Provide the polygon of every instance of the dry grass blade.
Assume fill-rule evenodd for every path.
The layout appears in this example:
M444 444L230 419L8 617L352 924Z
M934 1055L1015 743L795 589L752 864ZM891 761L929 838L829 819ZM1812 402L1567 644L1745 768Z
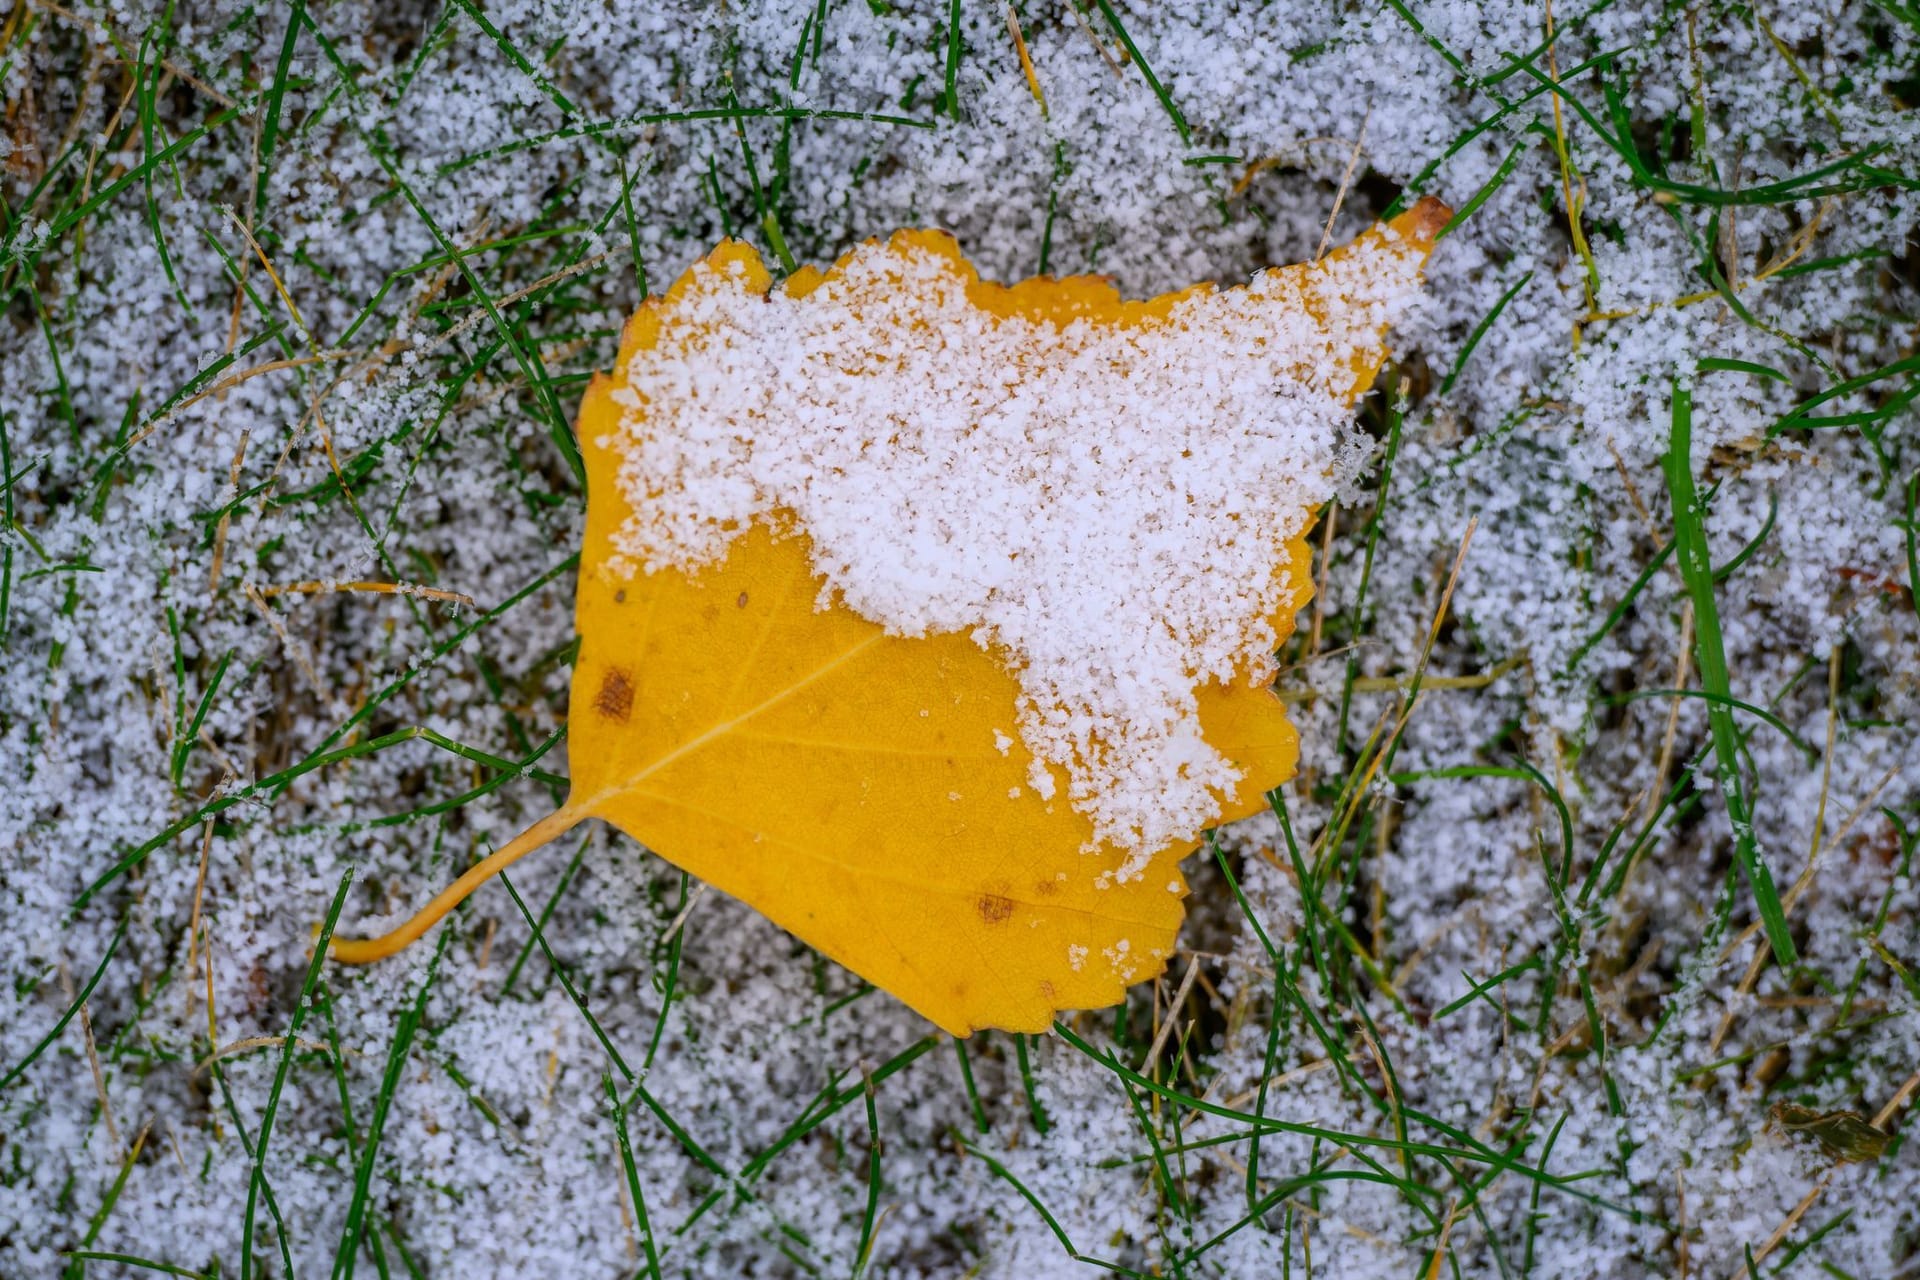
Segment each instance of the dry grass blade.
M261 599L270 599L284 595L305 595L335 593L354 593L403 596L457 604L469 608L475 607L475 599L463 593L402 582L394 583L366 581L310 582L266 586L256 589Z

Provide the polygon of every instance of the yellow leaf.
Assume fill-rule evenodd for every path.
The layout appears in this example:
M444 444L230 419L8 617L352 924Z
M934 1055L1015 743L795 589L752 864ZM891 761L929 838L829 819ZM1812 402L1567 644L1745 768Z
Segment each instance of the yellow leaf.
M576 607L580 642L569 711L570 796L564 806L469 871L399 930L370 942L334 941L336 958L361 963L398 951L504 866L590 816L611 822L671 862L741 900L956 1036L984 1027L1040 1032L1060 1010L1107 1006L1166 966L1183 914L1185 841L1154 852L1143 874L1118 877L1126 852L1094 840L1093 823L1069 804L1061 770L1050 801L1029 785L1032 756L1005 731L1019 722L1020 687L1001 655L958 633L902 638L827 598L805 534L783 512L736 535L719 563L638 573L616 543L633 510L619 479L625 373L681 316L692 272L628 323L614 375L596 377L583 402L577 432L587 467L589 500ZM1219 801L1218 822L1249 816L1294 769L1297 738L1262 670L1196 689L1203 737L1237 769L1241 782ZM936 255L966 277L968 300L987 317L1134 327L1159 324L1186 293L1127 303L1100 278L1034 279L1009 287L980 282L944 233L903 231L888 242L892 252ZM1275 569L1296 589L1273 630L1284 639L1312 585L1302 525ZM1424 258L1448 211L1429 199L1395 221L1398 251ZM726 241L706 260L764 294L773 283L753 248ZM807 267L783 286L798 299L832 277ZM1377 358L1353 361L1349 401L1370 384L1377 370Z

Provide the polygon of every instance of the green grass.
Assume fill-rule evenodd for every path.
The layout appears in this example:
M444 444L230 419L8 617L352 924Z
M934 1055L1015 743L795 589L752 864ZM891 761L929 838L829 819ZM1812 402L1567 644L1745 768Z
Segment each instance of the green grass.
M1709 701L1708 713L1719 770L1720 791L1734 832L1736 856L1751 889L1770 944L1780 965L1792 966L1798 956L1769 870L1757 847L1746 787L1741 777L1740 747L1732 718L1732 699L1714 592L1714 575L1703 529L1704 511L1691 474L1691 390L1676 383L1673 392L1673 426L1666 466L1681 573L1694 608L1696 657Z
M1692 465L1692 386L1674 384L1666 436L1668 508L1624 589L1597 584L1590 628L1546 680L1582 691L1596 724L1641 702L1703 704L1707 732L1683 732L1660 793L1614 824L1579 811L1585 761L1539 758L1518 726L1448 766L1395 769L1403 727L1444 697L1510 705L1516 723L1532 714L1525 688L1422 690L1427 653L1388 692L1366 684L1369 650L1412 617L1451 663L1485 671L1505 655L1404 583L1378 578L1398 519L1505 450L1541 408L1527 404L1438 461L1405 452L1417 426L1462 404L1475 372L1511 336L1509 308L1538 275L1525 269L1463 331L1441 377L1390 369L1368 415L1382 453L1357 509L1341 510L1331 572L1358 584L1350 607L1329 619L1319 667L1296 637L1288 680L1335 670L1334 765L1272 797L1279 849L1210 839L1200 916L1244 938L1255 961L1209 959L1180 1009L1158 1009L1149 990L1115 1011L1062 1020L1048 1040L988 1033L963 1044L929 1034L828 1063L818 1092L791 1098L775 1139L739 1154L703 1140L710 1117L669 1109L647 1083L669 1049L669 1013L698 1007L685 927L647 958L658 1015L628 1035L593 1011L608 976L569 956L587 842L553 864L544 893L502 884L527 932L496 992L454 998L437 986L463 921L442 928L373 1072L348 1069L337 1015L365 991L314 962L269 1034L282 1037L266 1094L236 1099L219 1060L208 1077L251 1168L239 1258L155 1260L106 1248L135 1155L102 1172L87 1214L74 1209L68 1263L188 1276L292 1269L296 1241L267 1176L280 1105L291 1081L331 1085L345 1150L332 1277L422 1275L381 1186L391 1119L435 1041L430 997L528 1003L554 989L593 1035L609 1151L634 1212L640 1275L663 1277L737 1230L747 1205L770 1222L760 1242L811 1275L879 1268L891 1178L937 1153L889 1144L890 1110L937 1093L951 1116L948 1144L1004 1189L1003 1213L1036 1218L1067 1256L1121 1276L1147 1274L1122 1244L1076 1238L1015 1158L1061 1126L1042 1101L1050 1070L1092 1069L1137 1140L1112 1185L1150 1188L1162 1274L1202 1276L1251 1232L1284 1240L1289 1260L1328 1187L1365 1183L1400 1209L1398 1245L1465 1275L1456 1236L1472 1226L1494 1274L1532 1274L1541 1224L1560 1214L1679 1230L1625 1166L1561 1168L1553 1156L1573 1105L1548 1098L1466 1128L1420 1106L1400 1056L1436 1026L1481 1011L1625 1121L1617 1063L1656 1055L1682 1084L1755 1063L1789 1042L1761 1040L1709 1059L1667 1028L1731 979L1711 966L1736 913L1760 922L1786 993L1843 999L1801 1075L1752 1080L1763 1097L1861 1072L1854 1041L1889 1016L1853 1007L1907 976L1889 888L1856 922L1875 944L1844 974L1810 967L1754 830L1783 781L1757 774L1749 734L1781 732L1803 753L1804 690L1767 688L1729 655L1720 617L1739 580L1774 554L1778 495L1759 534L1719 565L1708 554L1713 506L1753 496L1736 468ZM83 1007L139 983L124 951L143 877L189 864L202 831L413 829L449 860L470 851L462 817L560 796L561 711L547 677L571 663L570 645L528 658L488 648L492 635L564 600L577 560L560 545L584 498L571 416L586 377L612 357L606 295L637 301L671 265L645 262L651 129L705 139L706 196L727 232L758 239L786 272L815 247L816 214L794 196L794 132L834 128L876 140L961 126L967 75L997 52L974 48L959 3L938 14L927 83L890 113L794 103L805 68L822 57L823 4L796 31L784 84L734 81L683 104L602 104L567 90L562 58L504 32L471 0L441 10L400 76L377 76L327 8L295 4L253 16L258 56L231 104L182 94L170 64L225 83L168 24L110 34L131 101L104 149L84 129L35 176L13 180L0 219L0 294L16 341L45 344L52 379L38 398L46 423L0 418L0 635L10 679L47 686L63 650L22 638L22 588L62 578L61 615L93 608L98 565L46 553L24 511L61 508L101 526L114 495L160 467L143 450L200 397L273 362L292 402L316 403L409 320L437 338L416 375L433 397L300 490L254 465L231 497L152 539L181 553L181 575L202 575L218 529L265 513L293 540L347 536L391 579L435 583L437 554L405 514L472 429L513 479L500 501L553 535L545 567L475 614L409 598L394 623L424 649L424 660L368 682L317 735L272 734L267 767L226 784L202 736L220 713L297 685L297 674L197 640L245 611L238 565L197 610L168 611L166 776L174 817L113 849L91 849L66 919L115 922L87 980L51 1004L45 1033L0 1078L10 1128L32 1130L19 1082L49 1051L68 1052ZM1787 333L1717 260L1720 218L1917 189L1890 143L1801 156L1788 176L1745 184L1700 162L1702 104L1651 122L1638 102L1645 48L1682 30L1690 11L1670 8L1644 43L1547 64L1610 4L1564 13L1552 42L1532 31L1492 67L1448 47L1412 5L1390 0L1376 20L1402 24L1451 71L1473 118L1413 175L1393 207L1454 181L1454 161L1490 136L1501 159L1449 221L1442 252L1506 199L1559 201L1554 153L1619 167L1636 198L1665 210L1698 261L1692 281L1795 372L1756 360L1699 359L1697 376L1785 385L1792 401L1765 432L1773 443L1859 442L1903 511L1908 603L1920 574L1912 425L1920 357L1851 373L1834 367L1821 333ZM1526 865L1550 922L1435 1010L1410 999L1397 972L1421 941L1391 937L1381 850L1393 848L1398 805L1442 794L1530 815ZM574 182L557 184L531 221L486 232L442 224L382 122L432 85L434 49L485 49L536 89L562 122L435 162L435 177L461 180L573 146L603 154L618 171L617 198L593 206ZM74 377L74 289L87 239L124 214L144 229L183 326L197 319L181 277L211 253L243 316L241 339L174 384L127 387L111 413ZM347 323L319 333L283 304L235 217L283 272L302 251L269 217L272 176L335 127L377 162L366 208L407 220L432 246L363 296L329 297ZM1609 946L1636 911L1633 873L1660 853L1701 841L1711 809L1734 833L1699 890L1705 917L1690 954L1660 958L1660 995L1618 991ZM1075 10L1120 50L1199 174L1244 160L1183 110L1142 6L1096 0ZM1697 689L1651 678L1618 689L1594 676L1594 659L1648 619L1674 573L1691 608ZM853 1256L827 1256L764 1184L846 1129L858 1148L835 1167L856 1224ZM407 760L408 790L368 784L385 809L346 817L304 809L300 783ZM103 1056L116 1073L173 1069L137 1029L154 991L196 982L166 949ZM1302 1059L1318 1061L1364 1129L1296 1119L1276 1078ZM197 163L248 156L237 212L209 198L181 237L160 211L188 200ZM1060 140L1035 248L1038 269L1077 269L1059 200L1076 162ZM500 737L473 743L434 728L469 657ZM676 1151L698 1196L669 1219L634 1150ZM1246 1104L1223 1104L1228 1030L1251 1036L1260 1068ZM40 11L0 27L0 63L18 64L60 21ZM1757 1267L1810 1275L1842 1214ZM1803 284L1878 261L1855 252L1791 263L1776 277ZM653 867L661 914L678 919L694 901L687 877ZM841 1029L887 998L859 987L817 1016ZM1298 893L1299 926L1283 925L1255 877ZM1899 868L1914 857L1911 805L1890 807ZM451 1057L433 1058L495 1129L499 1120ZM1867 719L1880 694L1850 671L1840 699ZM1203 1230L1221 1179L1230 1182L1235 1218ZM329 1053L301 1048L297 1036L318 1016ZM56 733L52 703L24 732L40 743ZM744 125L778 123L776 144L757 150ZM349 902L342 877L314 955ZM1695 788L1690 771L1712 762L1716 788ZM1237 1006L1218 987L1257 976ZM1144 1065L1167 1020L1186 1024ZM1312 1158L1291 1164L1283 1140L1305 1141ZM1517 1229L1500 1198L1525 1197ZM422 884L447 871L420 856ZM467 404L499 396L492 420Z

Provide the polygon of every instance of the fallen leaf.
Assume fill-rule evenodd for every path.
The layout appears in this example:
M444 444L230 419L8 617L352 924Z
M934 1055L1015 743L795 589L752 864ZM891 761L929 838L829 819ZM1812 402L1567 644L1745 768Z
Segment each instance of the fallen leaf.
M1826 1157L1838 1163L1870 1161L1882 1155L1891 1141L1891 1135L1878 1128L1858 1113L1846 1110L1822 1111L1787 1101L1777 1101L1771 1109L1771 1119L1787 1134L1806 1134L1816 1141Z
M572 790L566 804L468 871L399 929L375 941L333 941L336 959L364 963L397 952L503 867L591 816L611 822L671 862L741 900L956 1036L984 1027L1041 1032L1060 1010L1109 1006L1165 967L1183 915L1185 839L1136 857L1096 837L1093 823L1070 803L1058 763L1038 763L1056 782L1049 800L1031 784L1037 762L1005 728L1019 723L1021 687L1004 659L961 632L897 636L831 598L813 565L810 540L787 512L738 532L718 562L638 573L615 540L634 512L620 479L625 372L682 316L692 270L665 295L643 305L626 327L614 375L596 377L583 402L577 432L587 468L589 501L576 608L579 637L568 724ZM1266 791L1292 775L1298 743L1264 668L1195 688L1204 741L1234 765L1239 781L1217 798L1217 823L1262 810ZM1191 291L1128 304L1101 278L1033 279L1008 288L977 281L949 236L908 230L887 242L891 253L933 255L968 278L967 297L985 318L1152 327ZM1423 260L1449 211L1431 198L1361 239ZM1304 514L1275 569L1295 589L1271 628L1284 639L1311 587ZM765 294L773 282L751 246L726 241L705 261ZM1378 344L1352 363L1348 402L1370 386L1378 367ZM783 285L803 298L846 264L824 273L806 268Z

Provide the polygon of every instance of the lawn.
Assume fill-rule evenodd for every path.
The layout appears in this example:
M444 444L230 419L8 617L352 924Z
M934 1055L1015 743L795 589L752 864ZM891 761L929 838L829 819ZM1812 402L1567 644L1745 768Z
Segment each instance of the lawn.
M1920 1084L1920 520L1920 250L1920 10L1906 1L1467 3L1462 0L919 0L63 4L12 0L0 29L0 1276L448 1276L1891 1277L1920 1275L1920 1158L1905 1141ZM727 236L748 240L780 275L904 226L948 229L987 279L1099 273L1132 299L1314 258L1428 194L1454 208L1309 534L1315 593L1277 657L1301 766L1264 812L1209 833L1187 864L1187 919L1164 975L1044 1033L953 1036L600 821L517 863L402 957L355 969L312 960L316 929L373 935L563 801L584 484L574 418L631 313ZM741 771L740 795L778 793L784 779Z

